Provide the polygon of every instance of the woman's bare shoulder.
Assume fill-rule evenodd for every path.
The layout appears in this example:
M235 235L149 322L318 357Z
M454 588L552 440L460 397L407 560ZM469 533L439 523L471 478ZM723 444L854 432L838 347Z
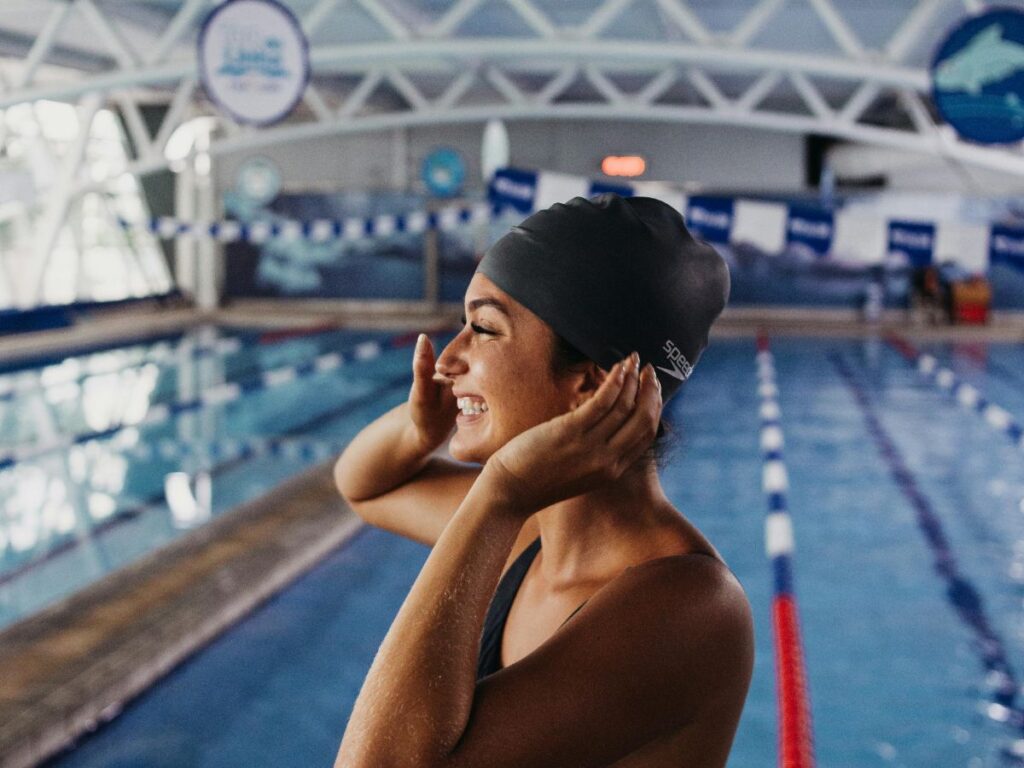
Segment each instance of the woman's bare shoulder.
M723 621L738 630L752 624L750 605L742 585L721 555L711 546L697 549L672 556L656 558L642 563L631 570L637 582L633 588L641 592L650 591L652 598L664 601L680 619L681 624L685 625L698 616L704 621Z
M574 617L532 652L478 683L469 727L452 758L452 766L549 766L575 764L611 764L659 738L681 733L688 727L720 720L720 730L703 728L691 745L673 747L675 764L720 765L725 761L707 762L710 749L727 752L748 689L753 661L752 627L744 591L726 567L713 557L694 556L659 557L628 569L600 589Z
M682 554L648 560L630 569L618 579L618 598L606 603L608 621L632 622L639 617L659 622L658 638L652 642L664 650L669 646L675 649L673 667L687 682L688 698L701 703L704 710L715 707L715 701L734 700L743 701L752 675L754 656L754 621L749 601L740 581L717 553L703 552L688 552ZM643 605L630 615L627 605Z
M753 618L749 601L740 581L712 546L647 560L628 569L608 587L619 594L619 600L609 600L606 604L608 611L622 611L631 604L642 603L644 614L653 618L657 615L665 638L676 646L683 663L697 662L687 674L709 673L712 679L726 673L729 663L746 660L752 663L753 649ZM720 668L708 662L720 660Z
M701 548L649 559L627 568L619 579L629 579L620 588L648 594L650 600L664 600L678 610L684 607L678 604L680 600L685 600L687 605L695 606L695 610L704 610L722 603L729 605L742 604L749 607L742 585L722 557L716 551Z

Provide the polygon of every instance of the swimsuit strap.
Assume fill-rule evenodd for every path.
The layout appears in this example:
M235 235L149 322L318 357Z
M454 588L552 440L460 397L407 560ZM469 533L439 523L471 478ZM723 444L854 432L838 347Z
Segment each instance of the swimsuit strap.
M500 653L502 637L508 614L515 596L529 568L541 547L541 540L539 535L520 555L508 569L502 578L497 587L487 612L482 633L477 678L478 680L501 669Z

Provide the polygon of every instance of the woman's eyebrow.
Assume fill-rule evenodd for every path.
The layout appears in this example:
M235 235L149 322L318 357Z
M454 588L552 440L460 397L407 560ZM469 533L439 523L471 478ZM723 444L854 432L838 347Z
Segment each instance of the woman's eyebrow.
M511 319L511 315L506 305L496 298L490 297L481 298L472 300L468 303L468 308L470 311L478 308L482 306L492 306L503 313Z

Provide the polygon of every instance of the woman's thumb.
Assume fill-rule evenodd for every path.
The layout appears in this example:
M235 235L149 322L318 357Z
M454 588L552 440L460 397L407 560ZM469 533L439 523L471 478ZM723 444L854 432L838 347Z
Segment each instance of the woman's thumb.
M433 374L433 352L431 343L426 333L420 333L417 339L414 351L414 366L421 375L430 378Z

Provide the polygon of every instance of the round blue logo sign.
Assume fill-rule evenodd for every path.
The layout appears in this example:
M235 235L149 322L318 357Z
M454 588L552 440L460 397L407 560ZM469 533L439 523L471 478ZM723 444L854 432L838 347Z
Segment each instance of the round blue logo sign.
M227 0L212 10L206 18L197 38L199 78L211 100L237 122L259 126L265 126L283 120L297 104L306 88L310 75L308 44L300 24L290 10L275 0Z
M439 197L453 197L461 192L465 176L465 166L460 154L456 150L449 148L440 148L433 151L424 159L422 167L422 178L430 193Z
M1024 12L1003 8L984 13L970 18L953 29L939 48L932 66L933 96L937 109L946 121L965 139L988 144L1012 143L1024 139Z

